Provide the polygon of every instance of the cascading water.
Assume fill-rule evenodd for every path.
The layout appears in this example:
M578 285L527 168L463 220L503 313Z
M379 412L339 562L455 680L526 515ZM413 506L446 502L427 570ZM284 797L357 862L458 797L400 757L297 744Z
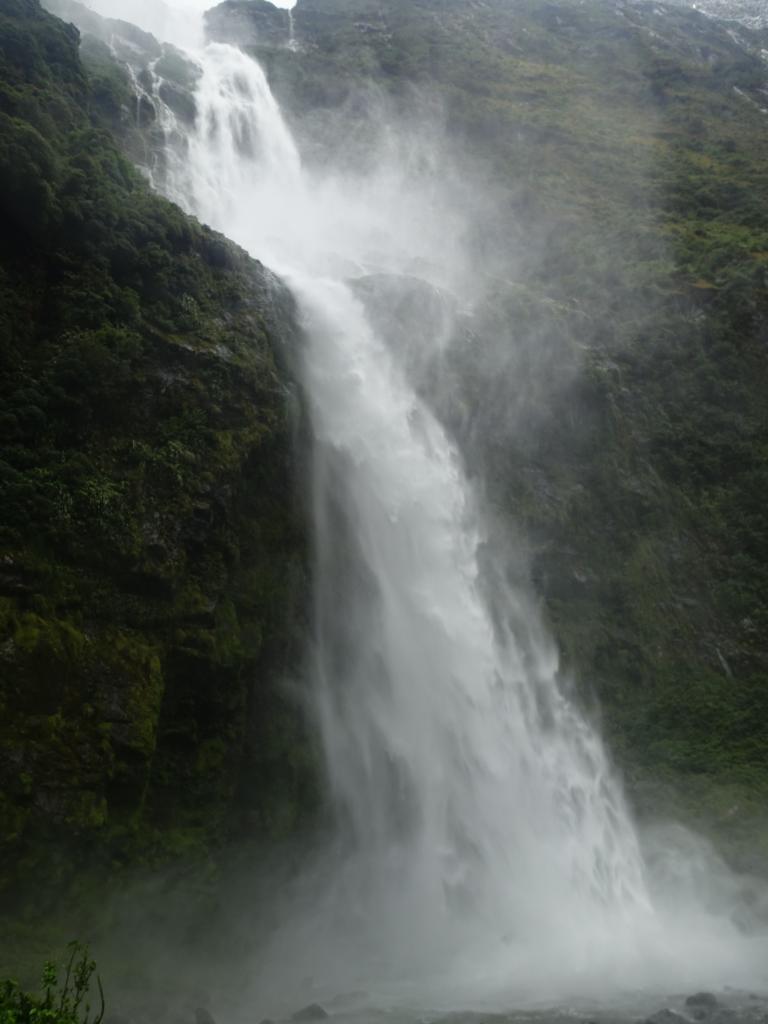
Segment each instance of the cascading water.
M446 927L457 900L466 913L485 916L499 937L541 917L543 906L581 905L612 913L645 904L638 845L597 737L557 690L557 661L549 644L531 638L525 651L511 630L501 633L481 595L478 564L479 528L476 509L455 448L399 370L386 344L375 333L351 287L315 258L318 249L340 250L346 233L357 235L355 251L341 251L349 263L370 271L377 267L362 249L369 230L387 269L399 271L398 254L409 251L413 239L386 238L357 207L351 228L313 223L314 183L303 176L298 152L259 66L228 46L208 46L198 96L199 130L189 140L185 180L171 182L172 195L283 272L298 292L307 330L305 376L316 435L317 634L314 659L320 721L334 795L345 813L374 885L383 869L413 907L417 900L431 926Z
M462 214L440 199L427 161L385 163L365 178L309 174L259 65L235 48L215 43L192 55L199 67L196 128L187 133L168 120L170 149L183 133L183 150L170 152L160 187L173 199L281 273L298 297L305 330L304 377L315 435L313 482L316 549L315 637L311 659L317 716L343 836L311 922L295 929L282 948L295 958L302 933L327 979L393 987L423 1000L477 999L482 992L531 990L544 996L605 982L612 972L630 971L629 985L690 976L695 981L702 963L736 967L741 953L723 954L734 929L721 921L717 936L703 910L695 919L698 932L653 908L637 838L598 735L559 690L557 657L529 602L510 587L486 587L478 553L489 542L457 449L412 385L391 347L374 327L353 280L376 274L418 274L464 301L462 285L470 273L469 257L462 254Z
M288 37L288 48L293 51L297 51L298 47L295 35L295 25L292 7L288 11L289 32Z

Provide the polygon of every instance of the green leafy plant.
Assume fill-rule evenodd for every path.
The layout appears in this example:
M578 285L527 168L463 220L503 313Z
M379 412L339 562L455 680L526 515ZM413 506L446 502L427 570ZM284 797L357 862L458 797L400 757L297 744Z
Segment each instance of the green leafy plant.
M69 953L62 981L56 963L49 961L43 967L40 994L25 992L16 980L6 980L0 987L0 1024L101 1024L105 1011L105 1001L100 977L95 978L99 1001L98 1011L93 1015L90 1001L92 984L96 968L95 962L91 959L87 947L73 941L68 947Z

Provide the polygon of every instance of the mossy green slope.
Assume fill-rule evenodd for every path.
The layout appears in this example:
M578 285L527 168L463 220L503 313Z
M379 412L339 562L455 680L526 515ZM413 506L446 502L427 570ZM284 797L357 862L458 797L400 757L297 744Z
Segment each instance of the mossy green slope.
M94 83L80 66L77 30L42 11L36 0L6 0L0 13L0 410L3 442L0 478L0 891L19 879L55 881L73 862L112 865L201 852L236 831L271 839L290 831L313 800L311 758L300 716L280 688L300 662L306 589L305 532L297 493L293 440L300 413L287 370L297 339L292 299L277 280L238 249L154 195L118 151L106 125L102 78ZM120 76L112 96L120 104Z

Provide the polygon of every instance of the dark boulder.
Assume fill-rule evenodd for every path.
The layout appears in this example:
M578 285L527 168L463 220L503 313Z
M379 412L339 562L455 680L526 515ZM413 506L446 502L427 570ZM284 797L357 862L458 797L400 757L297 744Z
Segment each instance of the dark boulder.
M645 1020L644 1024L685 1024L686 1018L682 1015L665 1007Z
M298 1022L323 1020L328 1019L330 1015L323 1007L316 1003L312 1003L293 1014L291 1019Z

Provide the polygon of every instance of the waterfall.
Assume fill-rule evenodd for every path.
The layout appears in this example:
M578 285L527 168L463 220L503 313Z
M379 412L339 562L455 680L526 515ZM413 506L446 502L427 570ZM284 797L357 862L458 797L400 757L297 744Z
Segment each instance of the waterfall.
M516 937L547 942L574 916L609 930L617 918L648 911L638 842L599 738L558 687L558 657L521 595L505 590L503 608L490 608L477 556L484 539L482 521L456 446L414 391L389 347L373 327L348 278L377 272L406 273L417 256L424 265L440 263L440 245L454 245L453 237L440 238L441 210L417 240L411 226L411 210L424 201L401 181L366 197L359 181L353 188L305 173L295 144L259 66L236 48L213 43L199 57L198 126L187 142L188 159L167 184L170 195L284 274L299 298L307 340L304 369L316 442L314 476L316 584L313 686L332 794L350 834L362 891L376 893L378 925L385 902L391 927L399 920L417 923L420 949L456 930L459 947L467 918L502 944Z
M302 934L316 968L329 980L390 984L413 1000L464 1000L492 991L558 993L609 984L629 986L688 976L698 981L702 965L739 965L741 953L723 953L734 927L697 912L694 928L655 904L636 833L598 733L561 689L557 653L528 596L506 582L503 571L490 587L485 563L504 560L488 530L456 445L410 380L407 370L370 315L356 280L419 274L433 288L466 304L462 289L473 268L463 248L464 212L442 199L430 161L382 160L367 175L309 172L259 65L234 47L213 43L192 55L201 72L197 88L197 120L157 184L183 207L235 240L283 276L298 298L304 332L303 374L315 434L312 483L315 550L315 618L310 661L314 704L340 836L313 912L277 945L284 963L299 961ZM443 342L426 316L413 343L428 351ZM179 135L179 124L168 122L169 138Z

